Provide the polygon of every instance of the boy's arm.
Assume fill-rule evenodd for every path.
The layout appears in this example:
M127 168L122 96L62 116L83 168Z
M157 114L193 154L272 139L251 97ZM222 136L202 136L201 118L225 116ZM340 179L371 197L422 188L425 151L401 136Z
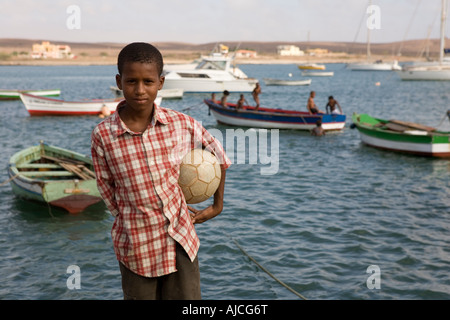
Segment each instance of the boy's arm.
M200 144L215 155L219 161L221 169L221 180L218 188L214 195L214 201L212 205L202 210L198 210L189 206L188 208L191 212L191 218L194 224L197 223L202 223L213 218L221 213L223 208L225 183L226 170L231 164L231 162L226 155L222 145L202 126L198 122L193 119L194 139L194 145Z
M91 153L95 172L96 176L97 186L102 197L106 205L110 212L115 218L119 213L116 201L114 199L114 190L115 190L111 172L108 167L106 161L104 157L104 152L99 143L96 136L92 134L91 149Z
M189 206L187 207L191 212L191 219L194 224L198 223L202 223L206 221L215 217L221 213L223 209L223 204L225 184L226 169L222 168L221 171L221 180L218 188L214 195L214 201L212 205L202 210L198 210Z

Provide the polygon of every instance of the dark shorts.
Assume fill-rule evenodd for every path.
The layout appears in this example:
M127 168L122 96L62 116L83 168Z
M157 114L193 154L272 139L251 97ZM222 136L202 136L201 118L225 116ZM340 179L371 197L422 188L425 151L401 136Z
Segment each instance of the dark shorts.
M151 278L138 275L126 268L123 264L119 262L122 279L122 288L125 300L197 300L201 299L200 281L200 277L198 261L198 256L192 263L191 261L183 248L177 243L176 252L176 266L178 271L164 276Z

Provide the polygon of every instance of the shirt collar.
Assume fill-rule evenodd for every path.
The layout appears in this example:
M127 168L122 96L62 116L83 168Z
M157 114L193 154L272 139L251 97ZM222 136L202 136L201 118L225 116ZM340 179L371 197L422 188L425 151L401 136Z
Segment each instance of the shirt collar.
M116 107L116 112L111 116L113 117L112 122L113 129L112 131L116 138L121 135L127 132L133 135L137 134L130 130L126 125L120 118L119 113L119 109L124 107L126 101L122 100ZM154 103L154 111L152 121L150 125L151 126L155 125L159 123L164 125L169 123L169 119L166 114L161 107Z

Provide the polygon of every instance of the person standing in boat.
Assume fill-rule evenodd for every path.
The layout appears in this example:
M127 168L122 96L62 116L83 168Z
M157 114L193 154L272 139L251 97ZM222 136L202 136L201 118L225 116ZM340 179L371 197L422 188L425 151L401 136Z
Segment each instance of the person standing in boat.
M326 111L328 115L328 113L335 114L343 114L342 108L341 107L337 100L335 100L333 96L329 96L327 105L326 106ZM339 109L339 112L336 108L336 105ZM330 108L330 112L328 111Z
M253 98L256 103L256 109L258 109L260 105L259 94L261 94L261 88L259 83L256 83L256 85L252 93Z
M309 99L308 97L307 108L308 112L311 114L323 113L321 110L320 111L314 101L315 95L316 94L315 91L311 91L310 94Z

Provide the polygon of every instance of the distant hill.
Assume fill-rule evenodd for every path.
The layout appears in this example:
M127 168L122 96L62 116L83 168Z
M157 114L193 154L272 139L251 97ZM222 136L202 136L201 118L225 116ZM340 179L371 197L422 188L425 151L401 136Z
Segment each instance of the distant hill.
M278 45L286 45L286 44L299 46L302 50L318 48L327 49L332 52L341 52L349 54L363 55L366 54L366 43L338 42L260 42L244 41L240 42L234 41L220 41L212 43L196 44L177 42L153 42L164 54L190 53L204 54L210 52L218 43L222 43L228 46L232 52L235 48L242 49L254 50L263 55L272 55L276 54ZM421 52L423 53L426 47L426 40L409 40L404 42L382 43L375 43L371 44L371 52L375 55L395 56L400 50L401 56L417 57ZM69 45L75 54L79 54L83 52L87 54L92 54L102 52L108 55L115 56L126 43L101 43L54 41L49 41L56 44ZM4 38L0 40L0 52L9 53L13 51L22 51L27 52L31 51L32 44L47 41L44 39L12 39ZM439 49L439 40L433 39L429 41L428 49L430 56L437 56Z

